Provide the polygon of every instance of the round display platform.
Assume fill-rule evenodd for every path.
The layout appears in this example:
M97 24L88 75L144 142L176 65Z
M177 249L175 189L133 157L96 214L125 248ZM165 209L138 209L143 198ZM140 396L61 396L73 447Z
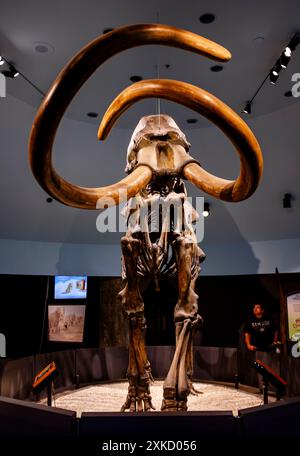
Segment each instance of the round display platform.
M122 405L125 401L129 384L125 381L103 384L93 385L55 395L53 405L60 408L76 411L79 418L82 412L119 412ZM194 386L200 393L196 396L190 395L188 399L188 411L232 411L236 416L238 410L263 404L262 395L247 392L241 389L236 389L232 387L217 384L194 382ZM152 401L156 411L160 411L163 392L163 381L156 381L151 386ZM46 399L39 402L45 405ZM271 396L270 401L275 400Z

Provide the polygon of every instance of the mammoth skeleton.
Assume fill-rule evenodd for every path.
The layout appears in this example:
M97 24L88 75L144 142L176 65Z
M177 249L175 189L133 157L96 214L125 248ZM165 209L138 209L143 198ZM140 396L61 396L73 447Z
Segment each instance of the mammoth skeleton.
M97 188L87 188L78 186L65 180L57 173L52 164L52 148L59 123L67 107L81 86L98 67L108 59L119 52L139 45L158 44L181 48L220 61L228 61L231 57L230 52L220 45L188 31L161 24L141 24L119 28L96 39L83 48L67 65L58 76L41 105L33 124L29 143L29 158L32 172L43 189L55 199L69 206L85 209L94 209L127 201L125 213L129 229L121 241L123 266L124 288L120 293L123 309L128 319L129 329L129 364L127 373L129 381L128 395L121 410L147 411L153 408L150 395L151 369L145 346L145 329L144 306L140 286L142 277L153 278L158 288L160 278L177 277L178 287L178 299L174 312L176 347L174 357L164 383L162 411L187 410L187 398L189 393L196 393L192 384L193 365L192 360L193 332L201 323L194 286L205 256L198 244L191 224L198 215L188 203L184 180L188 180L201 190L218 199L233 202L241 201L251 196L259 184L263 165L262 155L257 140L245 122L230 108L210 93L190 84L174 80L145 80L133 84L118 95L104 114L98 132L98 139L104 140L121 114L139 100L151 97L167 99L182 104L206 117L222 130L235 147L240 159L240 173L236 180L228 180L209 174L189 153L190 143L170 116L143 116L134 132L128 148L126 171L129 175L114 185ZM180 209L169 212L167 216L159 217L155 204L168 202ZM158 217L158 230L150 228Z

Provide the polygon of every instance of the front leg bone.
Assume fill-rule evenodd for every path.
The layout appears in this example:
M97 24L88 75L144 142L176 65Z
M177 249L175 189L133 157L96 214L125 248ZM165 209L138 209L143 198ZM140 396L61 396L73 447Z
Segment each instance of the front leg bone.
M187 410L187 397L190 392L197 393L192 384L193 365L192 360L193 353L192 352L193 344L192 346L193 331L201 324L202 319L198 313L197 296L194 290L195 282L192 276L192 270L193 262L198 260L197 256L198 252L197 245L193 243L190 239L180 235L173 243L175 251L178 276L178 283L179 297L174 312L174 317L176 328L176 348L174 357L168 374L164 383L164 397L162 405L162 410L167 410L171 411L180 410Z
M139 257L141 246L141 241L130 236L124 236L121 241L123 257L126 273L126 278L127 282L124 288L119 294L123 305L123 309L129 324L129 363L127 373L129 384L127 397L125 402L121 408L121 412L128 409L132 412L139 411L137 412L147 411L154 409L151 398L149 386L152 378L150 364L147 357L145 342L146 321L144 317L144 304L139 289L137 275L137 262Z

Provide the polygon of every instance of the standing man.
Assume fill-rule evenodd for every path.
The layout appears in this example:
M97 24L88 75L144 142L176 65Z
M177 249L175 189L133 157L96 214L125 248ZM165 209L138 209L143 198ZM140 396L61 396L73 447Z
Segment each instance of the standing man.
M249 351L268 351L274 343L275 346L278 342L278 331L277 326L273 320L265 316L265 311L263 305L256 303L253 308L253 316L250 321L246 323L244 331L245 331L245 342L246 346Z

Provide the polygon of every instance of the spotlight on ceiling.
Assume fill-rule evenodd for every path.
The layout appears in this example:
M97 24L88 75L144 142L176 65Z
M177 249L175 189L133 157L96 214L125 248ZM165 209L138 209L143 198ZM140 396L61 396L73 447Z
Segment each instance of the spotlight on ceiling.
M273 68L271 72L274 76L278 76L280 71L280 68L278 64L276 64Z
M0 57L0 66L4 64L5 62L5 61L1 55Z
M282 68L286 68L291 58L292 51L291 50L289 47L286 47L284 51L281 55L280 60L280 64Z
M300 34L298 33L296 33L291 40L287 47L290 51L294 51L300 42Z
M270 83L272 84L276 84L277 80L279 76L278 74L276 75L272 74L274 73L272 71L270 74Z
M281 66L277 64L273 67L273 68L270 73L270 83L272 84L276 84L277 80L279 76L279 73L281 69Z
M248 101L245 106L243 110L242 109L242 113L251 114L251 103L252 102Z
M8 70L3 70L2 73L5 77L12 78L18 77L19 73L15 68L14 66L10 65L9 66Z
M296 33L285 47L280 56L277 60L275 64L271 69L258 88L251 99L251 103L261 90L268 79L271 84L276 84L279 76L280 71L288 66L290 59L291 61L292 54L300 43L300 32ZM288 97L293 95L291 91L287 91L284 95ZM259 41L263 41L260 39L264 37L257 37L253 42ZM248 112L244 110L243 112Z
M290 193L286 193L283 198L283 208L290 208L292 207L291 203L292 195Z
M208 202L204 202L204 209L202 213L202 214L204 217L208 217L210 214L210 204Z

